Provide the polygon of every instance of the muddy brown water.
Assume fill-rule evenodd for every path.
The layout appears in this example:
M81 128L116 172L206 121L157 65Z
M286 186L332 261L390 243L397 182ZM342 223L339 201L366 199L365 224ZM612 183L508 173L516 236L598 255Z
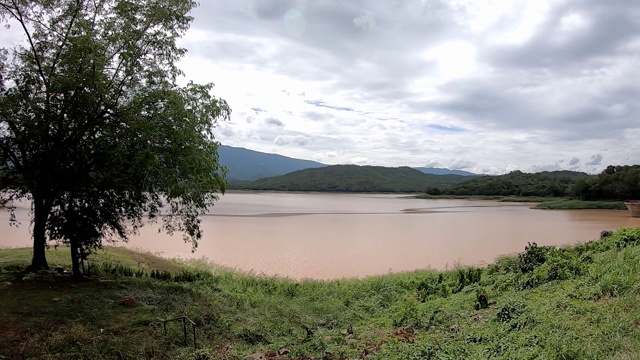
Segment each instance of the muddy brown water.
M157 231L157 226L148 225L128 243L120 246L150 251L166 257L204 258L217 264L258 274L275 275L294 278L332 279L347 277L359 277L428 268L445 269L460 265L481 265L492 262L500 255L521 252L529 241L542 245L563 245L597 239L602 230L615 230L621 227L640 226L640 218L631 218L627 211L596 210L533 210L532 204L461 200L420 200L389 195L283 193L227 193L202 220L204 235L195 253L191 253L191 245L183 242L180 233L172 237ZM19 205L16 214L21 224L19 228L8 226L8 212L0 210L0 247L22 247L30 245L29 207Z

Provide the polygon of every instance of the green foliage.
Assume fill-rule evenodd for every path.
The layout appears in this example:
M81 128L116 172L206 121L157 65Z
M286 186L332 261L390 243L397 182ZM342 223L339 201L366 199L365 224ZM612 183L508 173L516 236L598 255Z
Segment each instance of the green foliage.
M178 86L177 78L182 75L176 64L186 51L177 45L177 40L186 32L192 20L188 13L197 4L190 0L33 1L0 1L0 20L16 22L29 41L1 51L4 56L0 70L0 194L7 199L27 198L33 201L34 268L47 267L44 251L46 239L70 243L74 273L78 273L81 261L93 250L100 248L103 239L110 237L125 239L142 225L142 217L162 215L162 227L169 232L179 231L196 246L201 234L198 216L217 200L215 192L225 190L224 169L218 164L217 145L211 131L218 118L228 118L230 110L225 102L210 95L212 84Z
M597 209L620 210L626 210L625 202L617 201L590 201L571 199L558 199L554 200L547 200L535 206L536 209L563 209L567 210L578 209Z
M475 307L476 310L486 309L488 306L488 298L487 294L485 290L481 288L480 288L476 290L476 299L477 301Z
M526 305L520 301L511 299L506 299L504 304L499 310L496 315L496 321L503 323L508 323L517 318L525 311Z
M640 199L640 165L633 165L631 166L609 166L599 175L581 179L571 186L569 193L574 198L585 200L615 200L619 201L624 200Z
M250 182L240 182L231 184L234 189L269 190L298 191L360 192L423 192L430 188L452 184L464 181L466 177L458 175L439 175L425 174L417 170L407 167L392 168L376 166L334 165L320 168L313 168L296 171L285 175L261 179Z
M545 262L547 258L547 253L550 248L548 247L538 247L536 243L529 243L525 248L525 252L518 255L519 267L520 271L524 274L531 272L537 267Z
M543 172L530 174L519 171L514 171L508 174L497 176L487 176L477 177L452 186L444 190L444 194L455 195L469 195L504 196L508 197L512 196L529 197L560 197L567 196L569 186L579 180L577 179L585 178L588 174L568 171Z
M466 269L457 269L458 284L454 292L459 292L467 286L473 284L480 282L483 271L481 268L476 268L470 267Z
M600 240L606 239L614 234L614 232L609 230L602 230L600 234Z

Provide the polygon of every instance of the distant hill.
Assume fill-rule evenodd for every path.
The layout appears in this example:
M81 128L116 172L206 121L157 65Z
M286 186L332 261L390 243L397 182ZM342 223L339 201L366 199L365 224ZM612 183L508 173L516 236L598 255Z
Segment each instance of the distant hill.
M413 169L415 169L420 171L426 174L441 175L449 175L472 176L477 176L479 175L473 173L461 170L452 170L444 168L422 167L417 167Z
M375 166L341 165L332 165L319 168L311 168L297 171L284 175L248 182L234 183L232 188L237 189L296 191L360 192L424 192L433 187L443 187L461 182L468 179L468 177L457 175L440 175L426 174L418 170L408 167L400 167L394 168Z
M285 174L302 169L324 167L326 165L313 161L297 159L279 155L266 153L240 148L221 145L218 149L218 153L220 157L220 163L230 169L227 178L231 181L249 181L267 177L271 177Z
M558 171L534 173L524 173L520 171L514 171L505 175L493 176L484 176L474 177L463 182L450 187L441 189L443 194L452 195L493 195L508 196L512 195L521 196L539 196L543 197L548 196L560 197L569 195L570 187L580 179L588 177L587 173L568 171Z

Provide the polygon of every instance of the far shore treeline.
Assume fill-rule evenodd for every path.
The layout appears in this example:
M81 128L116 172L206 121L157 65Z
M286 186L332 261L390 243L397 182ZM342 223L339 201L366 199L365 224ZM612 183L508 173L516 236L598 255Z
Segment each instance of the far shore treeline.
M492 176L470 176L425 174L417 170L406 167L393 168L373 166L341 165L334 165L321 168L312 168L296 171L285 175L260 179L248 182L232 182L232 189L245 190L302 191L337 192L381 192L404 193L423 193L435 196L483 196L558 197L588 200L622 201L632 199L640 199L640 165L624 166L609 166L599 175L590 175L582 172L566 171L557 171L533 173L524 173L520 171L514 171L504 175Z

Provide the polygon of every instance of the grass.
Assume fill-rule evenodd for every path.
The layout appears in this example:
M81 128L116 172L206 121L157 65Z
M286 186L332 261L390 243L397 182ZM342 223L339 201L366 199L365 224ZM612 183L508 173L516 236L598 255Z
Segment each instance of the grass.
M588 201L568 199L560 199L554 200L545 201L537 205L535 208L540 209L565 209L569 210L576 209L598 209L621 210L627 210L627 209L623 201Z
M499 195L441 195L423 194L418 195L412 196L419 199L458 199L479 200L500 200L506 197Z
M419 271L366 278L361 280L301 281L244 274L198 262L171 261L123 249L108 248L94 258L96 274L91 281L71 282L67 276L49 272L26 274L20 270L30 256L27 250L0 250L0 359L7 358L238 359L259 352L272 359L635 359L640 350L640 228L603 233L601 240L564 248L527 246L522 254L501 257L485 268L460 268L445 272ZM182 324L168 323L168 336L163 333L163 320L184 315L197 323L197 349L183 344ZM48 251L50 261L64 263L64 249ZM136 306L124 306L123 299L136 298ZM152 276L154 270L171 276L160 279Z
M590 209L628 210L623 201L588 201L564 198L545 197L509 196L492 196L472 195L468 196L456 195L438 195L422 194L414 197L421 199L458 199L481 200L493 200L501 202L516 202L539 203L533 207L536 209L550 209L567 210Z

